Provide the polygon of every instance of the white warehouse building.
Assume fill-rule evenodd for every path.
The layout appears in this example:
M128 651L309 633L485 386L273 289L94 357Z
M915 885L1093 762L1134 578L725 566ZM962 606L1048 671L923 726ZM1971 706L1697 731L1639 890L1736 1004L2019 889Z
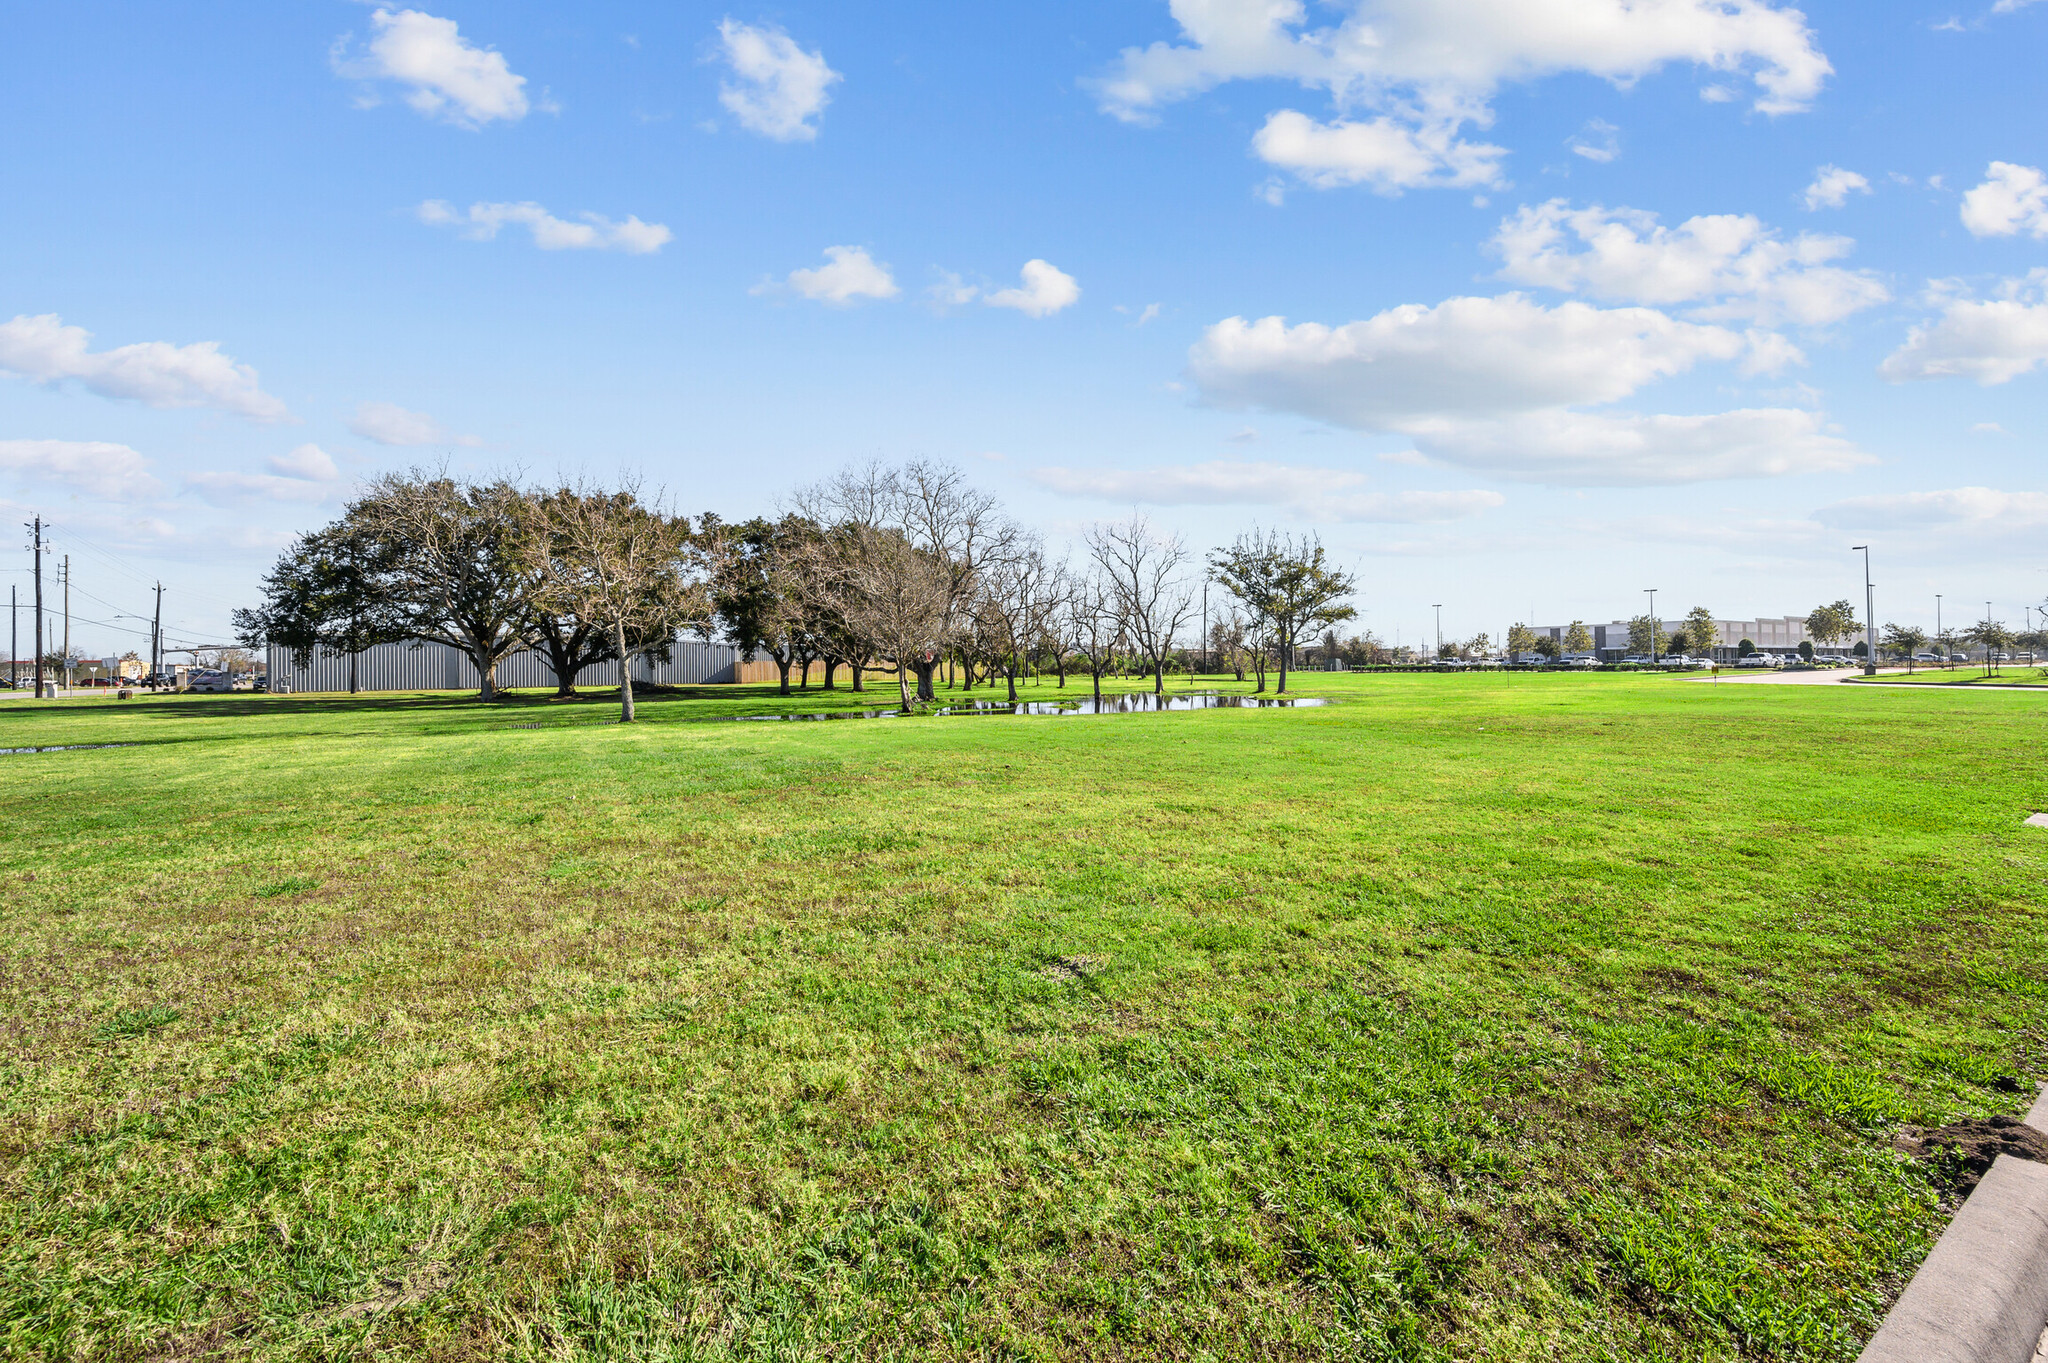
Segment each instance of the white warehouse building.
M1746 619L1715 619L1719 637L1713 651L1718 660L1734 659L1744 639L1750 640L1758 651L1781 655L1795 654L1800 644L1811 640L1803 615ZM1629 622L1625 620L1584 624L1592 638L1593 652L1608 662L1629 654ZM1533 633L1556 641L1562 651L1570 625L1534 626ZM1684 628L1684 618L1659 618L1659 625L1666 635ZM1854 648L1854 638L1820 651L1837 654ZM1687 649L1697 656L1703 651L1690 639Z

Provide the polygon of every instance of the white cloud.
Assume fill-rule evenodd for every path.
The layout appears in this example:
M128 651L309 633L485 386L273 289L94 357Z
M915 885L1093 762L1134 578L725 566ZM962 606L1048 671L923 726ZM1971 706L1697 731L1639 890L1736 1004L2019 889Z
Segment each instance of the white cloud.
M1758 111L1773 115L1806 108L1832 70L1799 11L1760 0L1338 0L1347 16L1334 25L1310 28L1304 0L1170 0L1184 42L1125 49L1108 75L1091 82L1106 112L1130 122L1151 122L1160 107L1234 79L1282 79L1329 92L1342 120L1319 125L1299 114L1265 131L1297 156L1289 167L1317 186L1365 183L1386 191L1409 184L1491 184L1500 150L1457 142L1460 127L1492 124L1491 98L1503 84L1567 72L1584 72L1624 87L1670 63L1687 62L1715 72L1753 77ZM1417 154L1435 149L1437 161L1421 172ZM1732 97L1725 85L1711 85L1708 98ZM1360 122L1359 110L1382 116Z
M1402 524L1429 524L1465 519L1505 504L1507 498L1491 490L1466 490L1458 491L1413 491L1394 493L1356 493L1330 497L1297 509L1307 519L1357 523Z
M309 480L302 477L203 471L189 474L184 479L185 489L213 506L229 508L264 502L292 504L318 504L338 499L341 491L339 483Z
M1434 306L1407 304L1337 328L1309 322L1290 327L1280 316L1250 322L1237 316L1212 325L1190 352L1190 371L1210 403L1290 411L1349 428L1396 429L1437 416L1500 416L1544 407L1616 402L1652 380L1684 372L1701 360L1739 361L1751 348L1744 336L1724 328L1685 323L1648 308L1601 309L1573 301L1548 309L1517 293L1494 297L1455 298Z
M437 446L461 446L472 447L482 444L478 437L450 432L430 415L411 411L393 403L367 401L360 403L348 428L351 433L379 444L400 447Z
M2021 279L2004 281L1997 297L1985 300L1957 296L1945 302L1940 319L1911 329L1907 341L1883 361L1878 372L1891 382L1957 377L1971 378L1984 387L2004 383L2048 361L2048 269L2037 269Z
M1614 125L1597 118L1590 121L1581 133L1568 140L1566 145L1575 155L1602 164L1613 162L1620 153L1618 138L1619 129Z
M2006 433L2005 428L1998 422L1979 422L1972 425L1970 429L1973 433L2002 435Z
M829 263L816 268L792 270L784 282L767 282L751 290L756 294L772 293L786 289L806 298L836 306L848 306L862 299L889 299L901 292L887 265L873 260L863 247L828 246L824 251Z
M1834 528L1909 531L1959 531L1968 539L1997 538L2024 533L2033 538L2048 527L2048 493L2035 491L2011 492L1976 486L1849 499L1815 511L1813 519Z
M1843 207L1850 192L1857 192L1868 195L1871 191L1869 182L1864 175L1829 164L1818 168L1814 179L1804 191L1803 200L1806 210L1813 211L1822 207L1837 208Z
M1463 519L1504 503L1502 495L1484 490L1375 493L1356 491L1367 479L1355 471L1219 460L1192 465L1130 470L1079 470L1053 466L1031 470L1032 481L1056 493L1119 502L1158 505L1277 505L1310 520L1416 524Z
M1139 328L1158 318L1161 312L1161 303L1155 302L1146 305L1141 309L1136 309L1122 305L1115 305L1115 311L1125 315L1136 314L1132 327Z
M1997 0L1992 9L1993 14L2002 14L2015 12L2035 2L2035 0Z
M265 462L273 473L284 477L312 481L333 481L339 479L341 475L331 456L314 443L305 443L294 448L283 455L269 457Z
M1988 166L1986 180L1963 195L1960 211L1961 222L1975 236L2010 236L2024 231L2037 238L2048 236L2048 186L2040 169L1996 160Z
M491 240L507 225L525 226L537 247L546 250L614 250L632 254L651 254L672 239L672 230L660 223L646 223L633 215L619 223L589 211L578 215L581 220L573 222L554 217L539 203L474 203L464 214L442 200L425 200L416 211L423 224L455 227L469 240Z
M1651 212L1595 206L1574 209L1561 199L1525 207L1502 223L1489 247L1503 259L1502 278L1607 300L1654 305L1689 304L1703 320L1744 319L1767 325L1783 321L1822 326L1889 299L1889 292L1875 276L1828 264L1854 249L1849 237L1803 234L1786 242L1752 215L1705 215L1666 229Z
M1847 441L1826 431L1821 415L1797 409L1761 408L1698 416L1576 411L1623 400L1653 381L1683 373L1704 361L1731 362L1756 370L1795 360L1798 353L1777 335L1689 323L1645 307L1603 309L1575 301L1547 309L1518 294L1402 306L1341 327L1231 318L1210 327L1190 352L1189 372L1209 405L1286 411L1353 429L1404 433L1427 459L1507 476L1568 485L1637 485L1844 469L1867 459Z
M331 456L316 444L306 443L266 460L269 474L250 474L221 471L199 471L185 476L184 488L214 506L229 508L264 502L315 505L339 500L344 490L341 473Z
M81 327L64 325L57 314L19 315L0 326L0 369L51 386L71 379L103 397L134 400L156 408L214 407L266 424L290 419L283 402L262 391L256 370L221 353L217 341L176 346L165 342L142 342L102 352L89 352L90 333Z
M371 15L372 36L362 59L346 59L346 39L335 51L335 68L340 75L356 79L393 81L408 87L405 101L422 114L472 129L494 120L518 121L530 111L523 78L511 72L504 57L492 49L475 47L460 36L456 22L410 9L394 11L380 7Z
M784 31L773 27L754 27L726 18L718 25L724 58L738 80L721 85L720 101L747 129L779 141L810 141L819 131L814 121L829 101L830 88L843 77L827 65L820 51L804 52Z
M1032 259L1021 268L1021 287L987 293L983 301L990 306L1016 309L1033 318L1043 318L1064 309L1079 300L1081 292L1076 280L1042 259Z
M1756 408L1705 415L1611 414L1548 410L1497 421L1448 420L1420 425L1411 432L1418 450L1436 461L1510 478L1574 486L1638 486L1848 470L1875 462L1849 441L1826 431L1821 414L1797 409Z
M1406 188L1488 186L1501 184L1500 160L1507 152L1502 147L1457 141L1455 122L1410 127L1387 117L1322 123L1292 109L1274 112L1253 139L1254 150L1265 162L1287 171L1307 185L1324 188L1364 184L1389 195ZM1269 201L1278 202L1277 194L1268 193Z
M129 446L109 442L49 440L0 440L0 470L23 481L58 484L95 498L112 501L138 500L160 494L161 486L148 472L148 460Z
M959 274L948 271L938 270L938 280L926 289L927 302L935 309L941 311L970 303L980 295L980 290L977 286L966 284Z

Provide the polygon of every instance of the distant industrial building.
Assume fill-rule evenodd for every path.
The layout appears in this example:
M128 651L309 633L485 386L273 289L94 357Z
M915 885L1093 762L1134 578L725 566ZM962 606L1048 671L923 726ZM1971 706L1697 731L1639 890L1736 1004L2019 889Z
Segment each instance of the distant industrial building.
M1716 619L1715 624L1720 636L1711 652L1715 660L1729 661L1738 655L1743 639L1753 643L1757 651L1784 656L1797 653L1800 644L1811 640L1803 615L1746 619ZM1613 661L1630 653L1628 620L1584 624L1594 643L1592 651L1604 661ZM1534 634L1555 640L1562 652L1571 625L1534 626ZM1658 621L1665 635L1684 628L1683 617ZM1853 640L1842 646L1816 650L1828 654L1847 652L1854 644ZM1688 639L1688 651L1695 656L1705 656L1705 651Z
M476 690L481 682L474 664L465 652L442 643L393 643L370 648L354 655L322 649L314 651L305 667L298 666L289 649L273 644L267 647L265 661L272 689L296 692L458 690ZM738 648L681 639L671 646L667 659L637 656L632 669L637 684L692 685L775 680L778 675L772 660L746 660ZM554 687L557 681L545 654L523 649L499 662L496 683L503 689ZM587 666L575 677L578 686L601 687L618 685L618 664L614 661Z

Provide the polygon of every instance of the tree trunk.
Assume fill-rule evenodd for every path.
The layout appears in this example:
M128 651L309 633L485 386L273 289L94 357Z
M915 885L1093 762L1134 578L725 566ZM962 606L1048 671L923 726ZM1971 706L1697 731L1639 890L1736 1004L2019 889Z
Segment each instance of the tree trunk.
M792 693L789 679L792 662L791 658L778 654L774 657L778 667L780 682L779 694L787 696Z
M1017 670L1014 658L1007 660L1006 673L1009 703L1015 705L1018 700L1016 684Z
M1283 641L1279 650L1278 663L1278 684L1276 688L1276 695L1285 694L1292 650L1290 643Z
M836 658L827 657L824 661L823 689L835 689L835 673L840 664Z
M482 645L475 635L469 635L470 645L469 652L472 663L478 667L480 679L479 699L486 701L496 700L498 693L495 677L496 661L487 645Z
M917 661L915 665L917 680L917 698L921 701L935 701L933 681L938 661L935 656L928 656Z
M1067 671L1064 654L1056 651L1054 660L1058 678L1058 689L1064 689L1067 682Z
M1153 669L1155 684L1155 695L1163 694L1164 688L1163 676L1164 672L1164 657L1154 657L1153 664Z
M899 658L897 672L902 711L908 712L915 708L911 685L911 670L904 660Z
M864 692L863 669L866 658L858 658L849 663L850 679L850 690L857 693Z
M621 706L621 723L630 723L635 721L635 710L630 671L630 655L627 650L622 616L615 624L616 641L619 654Z
M1090 672L1093 690L1093 694L1096 705L1099 712L1101 701L1101 688L1100 684L1101 672L1099 666L1091 662Z

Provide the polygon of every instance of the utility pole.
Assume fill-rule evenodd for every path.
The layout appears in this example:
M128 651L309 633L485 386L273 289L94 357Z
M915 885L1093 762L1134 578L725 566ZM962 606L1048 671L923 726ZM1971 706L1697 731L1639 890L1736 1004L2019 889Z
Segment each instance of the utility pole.
M64 686L67 692L71 689L73 684L69 629L69 595L71 580L69 555L65 554L62 568L63 584L63 650L61 656L64 673Z
M10 691L18 690L17 660L18 656L18 587L10 584L10 616L9 687Z
M1650 657L1653 668L1657 666L1658 652L1658 636L1660 632L1654 609L1654 598L1657 589L1644 589L1649 597L1649 617Z
M151 669L150 678L152 690L156 687L161 669L161 600L163 588L159 580L155 585L155 607L152 625L151 642Z
M1860 550L1864 554L1866 574L1866 658L1864 672L1866 676L1874 676L1877 670L1876 662L1874 626L1874 599L1869 566L1869 545L1852 546L1852 551Z
M1941 624L1942 594L1936 594L1937 610L1937 629L1936 640L1940 644L1944 666L1949 665L1952 661L1949 656L1949 648L1943 636Z
M1432 659L1432 663L1440 659L1442 654L1441 611L1442 603L1433 603L1432 607L1435 612L1435 644L1436 652Z
M32 563L34 579L34 627L32 636L36 643L33 679L35 696L39 699L43 697L43 666L44 658L41 642L44 634L43 619L42 573L41 568L43 549L40 517L35 517L32 523Z

